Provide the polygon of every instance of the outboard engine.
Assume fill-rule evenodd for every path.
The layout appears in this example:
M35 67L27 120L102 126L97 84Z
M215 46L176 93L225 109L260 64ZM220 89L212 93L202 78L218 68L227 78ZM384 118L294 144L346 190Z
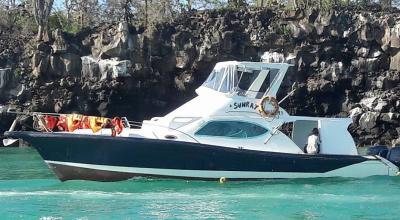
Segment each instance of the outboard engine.
M369 147L367 150L367 155L376 155L380 156L384 158L388 158L387 157L389 151L387 146L384 146L381 145L377 146Z
M400 167L400 147L394 147L390 149L387 155L387 159L397 166L398 167Z

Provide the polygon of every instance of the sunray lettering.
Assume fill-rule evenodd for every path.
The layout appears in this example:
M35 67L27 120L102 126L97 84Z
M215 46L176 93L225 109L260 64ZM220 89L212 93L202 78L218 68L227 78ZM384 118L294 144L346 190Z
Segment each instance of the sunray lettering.
M233 109L249 108L254 109L254 110L258 108L258 104L247 101L245 102L234 102L233 105Z

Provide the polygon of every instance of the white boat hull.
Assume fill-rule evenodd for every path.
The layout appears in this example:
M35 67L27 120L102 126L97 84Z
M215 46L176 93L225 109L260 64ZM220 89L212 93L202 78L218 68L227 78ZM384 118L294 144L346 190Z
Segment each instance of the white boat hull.
M268 179L299 178L311 178L334 177L341 177L362 178L372 176L396 176L399 170L394 167L390 167L378 160L374 160L372 161L366 161L361 163L348 166L324 173L289 172L260 172L238 171L226 171L204 170L190 170L168 169L147 168L133 167L113 166L89 164L54 161L44 161L53 169L61 166L66 168L86 170L88 172L112 172L116 174L121 173L135 177L139 176L144 177L164 177L186 179L218 179L222 177L235 180Z

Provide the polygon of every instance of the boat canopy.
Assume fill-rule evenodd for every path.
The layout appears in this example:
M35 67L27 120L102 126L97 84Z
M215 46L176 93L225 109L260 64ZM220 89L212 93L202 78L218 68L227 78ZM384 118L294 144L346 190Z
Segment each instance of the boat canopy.
M233 93L240 96L244 96L252 98L260 98L264 95L276 96L277 91L287 70L290 65L282 63L269 64L256 62L245 62L230 61L226 62L217 63L211 73L202 86L223 93Z

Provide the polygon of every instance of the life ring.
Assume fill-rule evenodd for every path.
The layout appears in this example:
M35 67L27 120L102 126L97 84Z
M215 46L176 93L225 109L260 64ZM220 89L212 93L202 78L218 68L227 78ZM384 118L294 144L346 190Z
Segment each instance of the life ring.
M264 96L260 101L258 106L258 110L262 117L273 117L277 115L279 111L279 106L278 102L275 97L269 96ZM273 110L269 110L271 111L265 109L264 106L266 102L268 102L273 106Z

